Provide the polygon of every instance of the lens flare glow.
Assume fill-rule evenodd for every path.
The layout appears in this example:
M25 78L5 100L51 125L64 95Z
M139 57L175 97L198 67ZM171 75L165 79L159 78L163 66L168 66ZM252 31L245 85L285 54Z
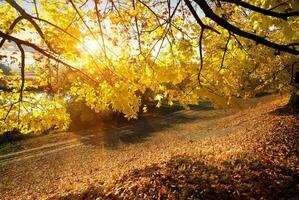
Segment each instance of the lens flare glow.
M97 41L95 40L89 40L85 42L84 42L86 47L90 50L93 51L99 51L100 49L100 47Z

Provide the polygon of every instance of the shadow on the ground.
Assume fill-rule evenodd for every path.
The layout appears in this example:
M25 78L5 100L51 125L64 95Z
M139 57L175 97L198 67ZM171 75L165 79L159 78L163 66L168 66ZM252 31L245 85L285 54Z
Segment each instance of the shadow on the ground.
M267 139L260 141L253 140L257 148L252 149L242 155L239 155L230 161L214 162L213 161L208 163L206 158L210 156L209 154L199 154L193 157L184 155L175 156L165 162L151 165L141 169L137 169L127 173L109 185L101 185L93 186L82 192L70 194L62 197L54 197L53 199L65 200L66 199L78 200L85 199L294 199L298 199L299 195L299 184L298 161L299 155L298 134L299 127L298 118L283 116L291 114L285 110L280 108L270 113L270 115L278 115L283 117L273 118L272 125L271 135L265 134ZM257 122L260 123L268 123L266 122Z
M271 163L265 163L260 160L256 160L238 159L232 163L223 163L221 168L205 164L204 160L196 159L184 156L174 157L162 165L164 166L153 165L140 170L136 170L124 176L112 184L104 190L101 186L97 187L93 187L79 194L70 194L64 197L54 198L62 200L69 199L75 200L92 199L142 199L146 198L155 199L296 199L299 195L298 185L299 181L299 176L294 170Z
M7 132L1 135L0 136L0 146L8 143L12 143L17 142L21 140L23 140L27 138L29 138L29 136L27 135L25 135L15 131L11 131L13 132Z
M166 114L153 115L151 114L142 116L140 119L132 121L116 120L108 122L105 128L93 131L94 137L87 139L82 139L81 142L86 145L92 145L112 149L116 149L122 144L128 144L141 143L147 140L151 136L155 134L156 132L170 128L174 125L189 123L196 120L207 120L211 118L215 118L216 116L195 115L187 115L185 111L180 111L169 114L169 112ZM198 106L191 107L191 112L194 111L201 110L201 112L207 112L213 109L210 106L206 107ZM81 138L82 134L86 134L85 131L79 131L74 133L78 134ZM220 115L216 117L224 117Z
M270 113L271 115L284 116L293 116L297 118L299 118L299 110L297 109L293 109L288 105L284 105L286 106L282 106L271 112Z

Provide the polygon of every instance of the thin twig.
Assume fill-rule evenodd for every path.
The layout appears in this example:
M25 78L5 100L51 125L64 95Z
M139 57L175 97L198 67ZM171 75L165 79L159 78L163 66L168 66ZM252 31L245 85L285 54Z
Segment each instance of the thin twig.
M201 77L201 73L203 66L203 59L202 44L203 36L205 28L202 27L201 30L199 40L199 47L200 63L200 67L198 73L198 77L197 75L199 85L201 86L201 82L200 77L201 79L200 75Z
M226 52L227 54L228 46L229 42L231 38L231 34L229 31L229 36L228 37L224 48L224 52L222 58L220 67L218 73L223 67L223 66L225 58Z

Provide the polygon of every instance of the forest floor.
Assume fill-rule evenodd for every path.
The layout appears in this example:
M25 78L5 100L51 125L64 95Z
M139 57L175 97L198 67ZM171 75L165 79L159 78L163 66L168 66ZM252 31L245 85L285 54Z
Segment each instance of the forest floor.
M60 134L30 139L0 147L0 199L149 199L269 199L299 199L299 116L291 113L283 107L288 102L288 97L276 96L269 96L248 101L243 110L216 110L206 107L189 111L181 111L165 116L149 116L131 125L110 130L100 129Z

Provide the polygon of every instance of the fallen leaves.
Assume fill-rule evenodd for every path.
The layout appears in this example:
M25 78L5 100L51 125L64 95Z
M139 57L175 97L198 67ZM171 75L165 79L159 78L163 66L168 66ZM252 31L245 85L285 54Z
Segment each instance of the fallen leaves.
M232 132L232 133L211 139L188 142L184 146L180 146L177 156L173 156L171 159L139 169L134 170L117 179L107 186L103 187L101 193L96 193L100 199L275 199L279 198L292 199L299 197L299 170L298 166L299 162L299 148L298 144L299 138L299 120L298 115L294 115L285 110L277 110L277 102L271 102L233 116L222 125L226 127L233 126L237 126L245 123L244 127ZM83 194L94 194L94 190L86 190ZM61 199L68 199L68 196L58 198ZM82 199L75 195L73 199ZM243 117L238 119L238 115Z

